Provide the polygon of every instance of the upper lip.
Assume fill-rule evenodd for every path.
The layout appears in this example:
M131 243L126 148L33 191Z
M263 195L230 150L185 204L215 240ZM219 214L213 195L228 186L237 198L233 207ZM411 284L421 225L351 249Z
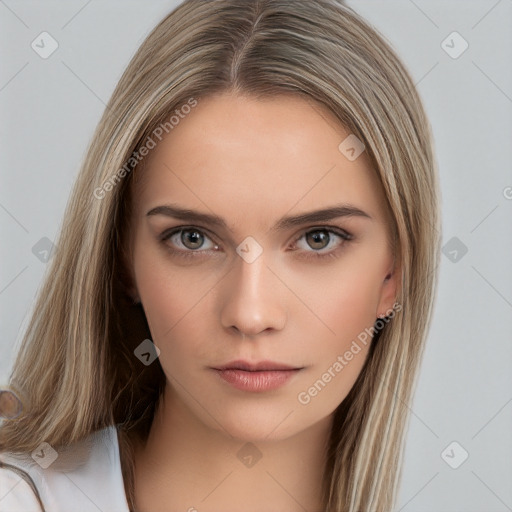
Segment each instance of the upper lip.
M296 367L277 362L269 361L261 361L253 363L241 360L237 360L228 363L224 365L213 368L219 370L229 370L260 371L294 370L301 369L301 367Z

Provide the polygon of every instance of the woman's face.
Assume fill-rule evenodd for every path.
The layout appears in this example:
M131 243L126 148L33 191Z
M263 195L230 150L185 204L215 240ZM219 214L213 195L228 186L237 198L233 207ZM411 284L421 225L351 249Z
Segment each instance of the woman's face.
M389 243L389 220L384 197L365 152L351 139L339 146L350 135L322 105L296 97L282 96L261 100L226 93L202 99L147 155L135 191L132 224L132 269L135 294L140 298L165 375L173 404L196 421L237 438L248 440L288 438L328 418L349 392L363 366L369 347L369 333L378 315L389 313L395 300L396 275Z

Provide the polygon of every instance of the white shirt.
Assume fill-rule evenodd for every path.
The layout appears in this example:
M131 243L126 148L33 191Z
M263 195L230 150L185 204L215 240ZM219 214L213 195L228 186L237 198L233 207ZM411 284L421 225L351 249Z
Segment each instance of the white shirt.
M16 454L8 453L0 453L0 460L25 470L32 478L47 512L129 512L125 494L120 462L119 447L116 426L111 426L93 433L88 439L92 441L92 448L86 459L85 464L74 470L65 472L52 468L52 464L44 468L51 459L53 453L51 448L43 446L40 451L33 451L34 459L30 454L22 458ZM15 472L7 468L0 468L0 512L42 512L30 485ZM41 463L36 462L39 454Z

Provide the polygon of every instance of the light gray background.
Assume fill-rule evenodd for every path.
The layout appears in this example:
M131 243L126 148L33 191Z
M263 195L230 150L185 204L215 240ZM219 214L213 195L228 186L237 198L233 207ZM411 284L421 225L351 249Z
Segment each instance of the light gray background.
M434 319L413 404L405 454L405 465L398 509L404 512L512 512L512 346L512 169L512 0L449 1L403 0L385 1L355 0L348 2L388 39L412 73L432 122L440 171L442 192L444 245L455 236L442 258L439 291ZM0 0L0 24L2 65L0 71L0 147L2 158L0 185L1 264L0 279L1 334L0 385L5 383L46 267L31 250L43 238L56 240L67 199L92 133L123 69L151 28L176 5L178 1L40 1ZM42 59L30 46L41 31L48 31L60 46L48 59ZM455 60L440 45L455 30L470 44L467 50ZM464 449L470 456L455 470L447 464L460 462ZM446 41L456 52L461 42ZM455 440L458 445L443 452Z

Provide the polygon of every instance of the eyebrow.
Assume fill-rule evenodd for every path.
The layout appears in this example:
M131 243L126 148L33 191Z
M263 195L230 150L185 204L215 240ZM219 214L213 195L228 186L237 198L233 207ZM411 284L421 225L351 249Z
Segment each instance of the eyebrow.
M280 219L272 229L274 231L284 230L308 223L327 221L344 217L357 217L366 218L372 220L372 217L364 211L354 206L346 204L342 204L322 209L304 213L294 216L286 216ZM162 215L186 221L207 224L213 227L228 229L227 223L223 218L213 214L204 213L174 205L167 204L153 208L147 212L146 216Z

